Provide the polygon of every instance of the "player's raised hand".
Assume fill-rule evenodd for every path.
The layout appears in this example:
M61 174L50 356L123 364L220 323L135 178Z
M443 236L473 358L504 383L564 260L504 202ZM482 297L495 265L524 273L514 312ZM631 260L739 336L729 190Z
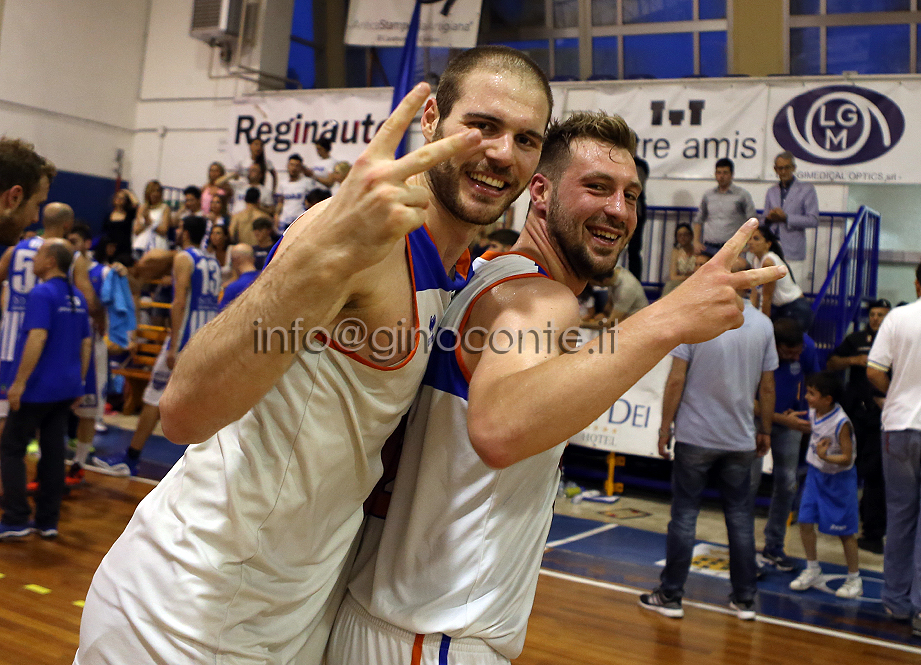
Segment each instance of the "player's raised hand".
M697 343L711 339L730 329L740 327L744 320L742 313L743 303L738 293L781 278L786 274L787 268L783 265L750 270L739 270L733 272L740 254L758 225L758 220L753 218L746 222L712 259L702 266L667 298L676 298L673 304L681 303L683 325L681 329L681 341L685 343Z
M382 260L398 240L424 223L430 193L425 186L407 184L407 180L454 156L465 157L474 153L483 138L477 129L460 132L423 146L399 159L394 159L394 153L418 111L429 95L429 86L421 82L405 97L382 126L363 153L355 162L336 195L331 199L326 207L309 225L316 231L322 233L334 231L336 245L348 244L346 248L357 264L367 266Z

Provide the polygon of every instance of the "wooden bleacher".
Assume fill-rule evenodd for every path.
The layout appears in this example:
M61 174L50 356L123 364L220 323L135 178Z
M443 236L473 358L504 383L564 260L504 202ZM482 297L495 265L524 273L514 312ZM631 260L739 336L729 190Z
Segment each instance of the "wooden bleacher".
M169 328L162 326L139 324L135 333L135 344L129 356L122 366L112 370L113 374L124 376L126 380L125 397L123 411L124 415L132 415L140 409L143 393L150 379L153 366L169 334ZM147 301L140 306L157 309L169 309L169 303L158 303Z

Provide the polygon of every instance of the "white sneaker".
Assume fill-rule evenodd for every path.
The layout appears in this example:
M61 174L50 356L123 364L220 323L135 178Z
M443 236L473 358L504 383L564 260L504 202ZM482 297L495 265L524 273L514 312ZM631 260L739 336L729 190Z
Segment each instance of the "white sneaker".
M822 579L822 573L821 568L810 568L808 567L799 574L799 576L790 583L789 588L795 591L803 591L809 589Z
M862 579L859 577L851 579L846 579L844 583L839 587L835 593L836 596L842 598L856 598L862 596L863 590Z
M91 470L106 475L120 477L132 476L131 470L127 463L123 461L117 462L113 460L106 460L94 455L84 467L87 470Z

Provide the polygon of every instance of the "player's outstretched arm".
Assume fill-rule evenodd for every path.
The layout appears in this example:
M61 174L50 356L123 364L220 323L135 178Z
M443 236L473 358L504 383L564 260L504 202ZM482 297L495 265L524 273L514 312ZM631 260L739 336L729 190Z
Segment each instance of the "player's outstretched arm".
M484 350L474 371L469 391L468 434L477 453L491 466L503 467L550 448L584 429L680 343L701 343L743 323L742 301L736 292L778 279L787 271L783 266L731 273L731 267L758 224L751 219L714 257L668 296L639 311L621 324L572 354L548 348L538 355L529 350L500 353ZM485 317L487 329L504 327L544 329L552 318L547 301L537 303L520 312L508 307ZM502 298L482 299L484 307ZM510 288L516 281L500 286Z
M362 279L368 279L368 267L383 261L406 234L422 225L429 198L426 187L406 184L408 179L453 156L472 154L482 139L474 129L430 143L395 161L393 153L429 92L427 84L420 84L407 95L357 160L337 195L321 206L315 206L288 230L273 260L260 277L227 310L193 336L179 358L160 404L164 433L178 443L199 443L248 412L268 391L295 360L293 353L255 353L253 326L291 328L297 321L303 330L329 325L352 295L363 291Z

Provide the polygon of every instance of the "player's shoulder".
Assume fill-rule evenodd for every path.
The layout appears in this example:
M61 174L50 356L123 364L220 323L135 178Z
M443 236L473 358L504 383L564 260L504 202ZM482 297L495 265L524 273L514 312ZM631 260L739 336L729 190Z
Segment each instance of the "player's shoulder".
M481 294L475 305L477 317L488 318L503 316L511 316L520 320L543 324L550 322L561 325L577 325L579 318L578 300L571 290L561 283L538 273L519 275L503 279Z

